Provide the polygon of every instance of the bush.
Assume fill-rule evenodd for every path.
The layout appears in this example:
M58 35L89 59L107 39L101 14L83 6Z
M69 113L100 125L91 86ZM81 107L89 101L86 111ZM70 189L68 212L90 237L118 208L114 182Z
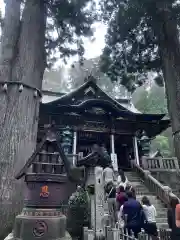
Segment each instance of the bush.
M87 226L88 228L90 225L90 204L88 194L86 190L82 189L78 189L70 198L68 204L67 224L67 228L69 232L73 238L82 239L83 237L83 227Z

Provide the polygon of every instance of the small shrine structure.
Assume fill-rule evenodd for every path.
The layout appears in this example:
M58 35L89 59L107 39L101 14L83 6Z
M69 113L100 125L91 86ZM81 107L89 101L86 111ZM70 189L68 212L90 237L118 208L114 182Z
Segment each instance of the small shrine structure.
M24 203L24 207L21 214L17 216L15 221L14 236L15 239L28 240L39 238L45 240L62 239L71 239L70 235L66 231L66 219L63 207L72 193L76 188L76 181L73 177L72 170L70 167L70 163L61 146L58 140L58 136L53 129L49 129L42 140L37 146L35 151L20 171L16 176L17 181L23 177L26 184ZM79 180L81 179L79 174Z

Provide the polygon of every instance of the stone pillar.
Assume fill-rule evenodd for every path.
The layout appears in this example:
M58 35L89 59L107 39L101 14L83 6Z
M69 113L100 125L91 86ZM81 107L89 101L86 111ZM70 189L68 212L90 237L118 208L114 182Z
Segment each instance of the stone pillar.
M103 168L99 167L95 167L95 232L96 236L103 234L103 228L104 228L103 224L104 214L104 189L103 172Z
M94 167L88 167L90 168L86 168L86 174L87 176L85 186L86 184L86 188L90 187L94 188L93 187L95 183L95 172ZM90 201L91 207L90 205L91 209L91 227L94 231L95 227L95 197L94 192L92 193L90 193Z
M139 158L138 146L137 142L137 138L138 137L134 136L133 140L134 150L135 162L139 167L140 163Z
M77 151L76 153L77 149L77 132L78 131L74 130L73 135L73 155L76 155ZM73 164L75 167L76 163L76 158L77 157L73 156Z
M91 209L91 227L94 231L95 229L95 195L93 194L90 195L90 199L91 207L90 205Z

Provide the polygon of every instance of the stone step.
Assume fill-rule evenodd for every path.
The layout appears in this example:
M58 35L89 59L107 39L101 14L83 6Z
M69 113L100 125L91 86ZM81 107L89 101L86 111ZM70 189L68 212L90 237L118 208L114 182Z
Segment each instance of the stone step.
M167 222L167 210L165 211L158 210L160 211L158 211L157 209L157 217L161 218L165 218L166 220L165 222Z
M161 202L161 200L156 197L157 196L151 195L146 195L150 201L151 202ZM142 198L142 195L140 195L136 194L136 198L139 200L143 199Z
M129 172L125 173L125 175L128 179L133 178L140 179L140 177L135 174L131 173L127 173Z
M126 177L127 177L129 182L131 182L134 188L135 188L137 200L141 201L141 200L143 196L147 196L150 200L151 203L156 207L157 215L157 222L159 226L163 226L167 227L167 210L162 202L158 199L157 198L154 192L149 191L149 190L143 183L139 177L135 172L125 172Z
M128 181L133 183L136 182L140 182L140 179L139 178L135 178L131 177L132 178L128 178Z
M135 191L137 195L141 195L142 197L146 195L146 196L149 195L150 195L150 194L149 190L144 189L146 190L143 190L139 189L141 190L136 189ZM153 194L152 192L151 194Z
M157 223L157 225L158 229L162 228L163 229L169 229L168 223Z
M159 223L167 223L167 218L163 217L156 217L156 222Z
M141 202L141 200L143 196L147 196L152 204L155 206L157 212L157 216L156 218L157 222L157 226L160 228L168 228L167 219L167 210L161 200L157 199L156 194L148 189L137 175L133 172L126 172L125 174L127 177L129 182L132 183L133 187L134 187L136 192L136 196L137 200Z
M150 200L150 203L155 206L159 205L162 206L164 204L159 200ZM142 198L142 197L140 198L136 198L140 203Z

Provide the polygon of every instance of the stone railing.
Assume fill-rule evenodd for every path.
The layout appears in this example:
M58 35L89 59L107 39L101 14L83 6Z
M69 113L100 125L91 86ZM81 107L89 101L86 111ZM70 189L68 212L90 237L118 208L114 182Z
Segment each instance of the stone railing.
M140 166L136 165L134 165L134 169L140 178L149 189L150 190L167 206L169 206L171 198L174 197L175 197L179 198L171 192L173 191L167 186L164 186L157 180L151 175L150 171L142 169Z
M172 158L166 158L158 157L154 158L144 157L142 159L142 163L143 169L149 170L152 171L164 171L175 170L179 170L179 168L178 159L174 157Z
M112 240L121 240L119 239L126 240L147 240L151 239L149 237L143 230L139 233L138 238L135 238L134 234L129 235L127 231L124 230L124 228L119 227L118 224L113 228L112 228L109 226L105 226L105 230L103 236L103 238L99 238L99 239ZM171 230L167 229L166 230L162 229L159 229L158 231L158 235L160 240L170 240L171 238ZM89 229L86 227L84 227L84 236L83 240L87 240L95 238L94 237L94 235L93 230Z

